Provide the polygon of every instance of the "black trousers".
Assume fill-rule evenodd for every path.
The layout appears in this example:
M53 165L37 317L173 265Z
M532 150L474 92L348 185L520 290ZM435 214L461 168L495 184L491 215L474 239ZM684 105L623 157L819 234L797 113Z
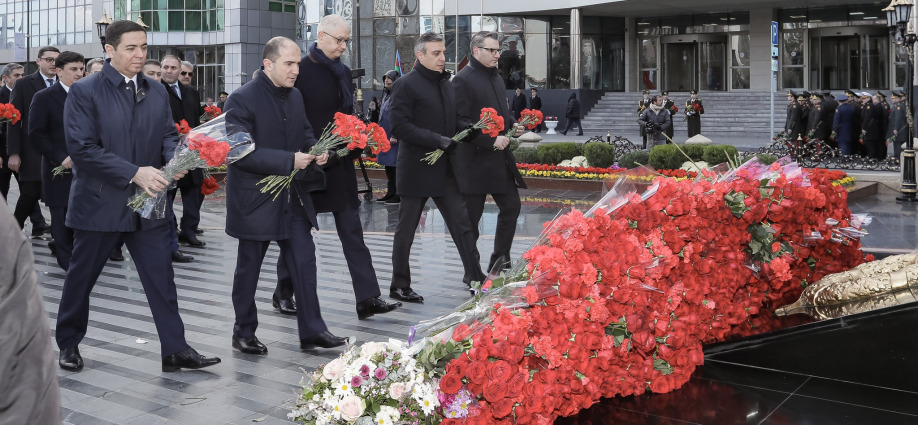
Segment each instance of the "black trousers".
M358 209L351 209L332 213L335 219L336 229L340 240L351 277L355 298L358 303L381 295L378 280L372 262L370 251L363 240L363 232ZM295 294L291 276L285 259L282 255L278 260L277 267L278 283L274 293L281 299L289 298Z
M175 354L189 348L184 336L184 326L178 310L177 295L170 252L167 247L169 243L168 229L169 221L165 221L160 225L152 228L129 232L100 232L74 229L74 246L70 266L66 274L59 307L55 336L59 349L76 347L86 334L89 315L89 301L92 290L113 249L120 239L124 240L133 259L145 293L160 340L162 357Z
M490 258L487 271L491 272L496 271L495 266L502 268L511 262L510 251L517 226L517 222L521 209L521 203L517 187L513 179L509 178L507 183L510 189L505 194L491 194L499 210L495 233L494 250ZM479 223L482 217L487 195L465 195L465 200L476 243L479 237Z
M182 217L180 222L176 221L179 230L178 233L187 236L191 236L195 235L195 230L198 226L200 222L200 210L203 203L204 197L200 190L201 186L184 186L170 191L171 195L171 202L173 202L178 191L181 191L182 211Z
M41 181L23 181L19 180L20 195L14 210L14 216L21 229L23 227L26 219L32 215L36 208L41 197Z
M326 332L328 328L321 316L317 290L315 245L310 232L311 226L302 214L294 214L291 223L291 238L276 241L280 248L280 257L286 262L298 304L297 319L300 339ZM234 334L240 337L250 337L254 335L258 325L256 304L254 299L261 267L270 241L239 240L236 266L233 284L232 297L235 314Z
M74 233L73 229L66 227L65 222L67 206L61 206L59 207L50 207L51 219L51 234L55 244L56 258L58 265L66 272L69 268L73 251Z
M6 160L4 157L4 166L0 168L0 194L5 201L7 198L14 173L8 168L6 168ZM41 224L46 222L42 214L40 206L36 203L35 207L29 218L33 225L37 224Z
M387 191L386 196L396 196L397 192L396 185L396 166L385 166L384 168L387 179Z
M560 133L566 133L572 128L575 123L578 128L578 134L582 134L583 132L580 119L568 119L567 123L564 130Z
M700 115L696 114L695 115L687 116L686 120L687 122L688 133L688 137L690 138L701 133L701 120Z
M411 197L402 195L399 207L399 217L394 236L392 257L393 267L392 279L390 289L408 288L411 284L410 266L409 262L411 249L419 222L425 205L428 199L432 199L440 211L452 238L457 247L464 269L465 276L475 281L483 281L485 277L481 270L479 262L479 255L476 245L473 231L465 204L464 198L459 191L455 179L451 176L447 178L445 187L446 193L440 197Z

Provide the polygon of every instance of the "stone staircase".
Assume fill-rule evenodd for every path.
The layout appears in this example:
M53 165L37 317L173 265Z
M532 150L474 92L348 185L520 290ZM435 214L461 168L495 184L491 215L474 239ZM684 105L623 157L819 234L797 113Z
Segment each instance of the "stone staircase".
M702 117L702 134L718 143L725 143L741 146L763 146L771 142L772 132L769 122L769 93L765 91L744 92L703 92L700 96L704 103L705 113ZM591 110L586 113L582 123L586 134L605 135L608 131L613 136L620 135L631 138L638 133L637 114L637 102L642 97L640 93L607 92ZM688 92L670 92L670 98L675 101L679 111L674 117L675 135L674 139L679 143L687 138L687 124L682 119L685 100L691 98ZM786 113L786 93L775 93L775 132L779 131L784 124Z

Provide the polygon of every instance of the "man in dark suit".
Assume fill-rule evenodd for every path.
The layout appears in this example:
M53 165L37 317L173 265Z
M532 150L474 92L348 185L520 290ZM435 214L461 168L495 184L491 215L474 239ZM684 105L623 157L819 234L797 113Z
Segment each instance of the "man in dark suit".
M516 166L516 160L509 148L510 139L503 135L493 137L479 132L470 142L460 145L450 157L460 191L464 196L476 244L479 236L478 225L482 217L487 195L491 195L499 209L495 234L494 249L486 271L496 272L510 267L510 252L521 208L521 204L518 189L527 187ZM471 55L468 65L460 71L452 81L456 95L456 108L460 125L472 124L478 120L482 108L493 108L503 117L506 129L517 123L510 114L501 96L502 80L497 68L500 42L497 32L481 31L472 35L470 45ZM464 276L464 282L468 284L482 276ZM517 127L517 136L523 132L524 127ZM517 97L525 99L517 88ZM515 98L513 115L517 115Z
M317 156L304 153L317 142L305 113L302 95L294 88L301 58L299 48L290 38L276 37L268 41L263 50L264 71L249 83L238 89L227 103L227 121L247 129L255 143L255 151L228 167L226 233L239 240L232 295L235 317L232 339L232 347L246 354L267 354L267 349L254 334L258 326L257 311L254 299L262 263L270 241L276 241L280 248L280 258L284 258L291 275L291 284L301 307L296 312L301 349L330 348L345 345L346 339L331 334L321 316L317 292L317 269L312 229L317 227L316 212L308 192L325 187L325 177L320 165L327 161L328 154ZM273 193L262 193L259 181L271 175L289 175L294 169L299 170L290 186L276 198Z
M199 95L196 90L179 82L181 64L178 58L172 55L167 55L161 60L162 70L162 82L166 87L173 119L177 123L184 119L192 129L200 125L200 118L203 113ZM177 188L181 191L182 209L183 215L179 227L178 242L197 247L204 247L205 243L196 238L196 230L200 222L200 211L204 197L201 191L203 180L203 170L195 169L177 183ZM174 189L171 193L173 200L176 193Z
M11 63L5 65L0 72L0 103L9 103L10 96L12 88L16 81L24 75L24 67L16 63ZM5 200L8 194L13 173L8 166L8 158L6 144L6 124L0 124L0 194ZM40 209L38 213L40 217Z
M521 88L516 88L515 93L512 104L512 110L513 118L518 121L520 119L522 111L528 108L527 101L526 97L522 93ZM499 55L500 46L494 47L498 50L494 55Z
M375 314L387 313L399 307L400 303L390 304L380 298L381 293L369 249L364 242L363 231L358 208L360 204L353 160L361 154L360 149L340 158L332 151L328 162L325 166L326 178L326 187L311 194L317 213L331 212L334 216L337 233L341 243L352 281L358 318L365 319ZM346 40L350 38L350 29L347 21L339 15L327 15L318 23L318 40L308 48L300 63L300 70L295 86L304 96L306 117L315 132L314 136L319 137L323 129L332 121L336 112L353 113L353 82L350 70L339 58L347 49ZM278 283L277 299L283 299L290 295L289 274L284 266L284 262L278 261Z
M534 86L531 90L530 105L530 109L534 110L541 111L542 107L542 100L538 93L537 89ZM538 124L534 130L535 133L541 133L544 123L544 121Z
M672 143L674 136L674 125L671 124L675 122L672 118L678 110L678 109L675 105L674 101L669 98L668 91L662 91L661 93L663 101L663 107L670 115L670 121L671 125L665 130L665 133L668 137L666 143Z
M459 190L450 162L451 153L459 143L450 138L460 129L456 117L454 87L449 83L450 74L445 71L445 45L442 35L431 33L421 34L415 45L416 66L393 84L391 114L392 132L401 145L398 158L396 190L401 198L398 222L394 235L392 261L393 267L390 296L403 301L422 302L424 298L412 290L409 259L415 233L427 200L431 198L435 202L458 249L464 268L464 275L479 278L483 276L479 262L479 256L464 199ZM445 151L444 156L433 164L421 161L427 154L437 149Z
M70 204L67 211L66 225L74 230L74 247L70 265L65 278L57 317L56 338L60 351L59 365L65 370L80 370L84 363L77 349L87 330L89 314L89 299L93 287L115 245L122 239L130 251L151 310L161 346L162 370L168 372L184 368L201 368L219 363L221 359L204 357L188 346L184 336L184 326L178 310L177 294L168 246L171 215L161 219L144 219L127 206L128 199L139 189L151 194L164 190L170 182L159 171L174 154L179 139L168 106L168 95L162 85L140 74L146 58L147 45L145 29L133 21L118 20L106 29L106 51L109 57L102 71L75 83L70 89L64 109L64 124L67 147L74 162ZM177 179L183 176L183 172L171 178Z
M28 110L35 93L51 86L57 81L55 61L60 51L55 47L51 46L44 46L39 51L37 62L40 69L33 74L18 81L11 94L10 103L21 112L21 120L15 125L7 124L7 147L9 158L9 167L16 175L19 184L20 194L14 213L18 223L23 226L26 218L33 213L41 197L41 156L30 142L28 135Z
M57 56L55 65L59 81L47 89L39 91L33 98L30 109L29 134L31 141L42 156L42 186L43 198L51 212L51 231L53 240L48 243L52 253L56 257L58 265L65 271L69 268L73 245L73 231L65 225L65 221L71 186L73 162L68 152L65 140L63 115L65 102L71 86L84 75L83 56L74 52L66 51ZM67 171L57 176L53 175L52 170L62 165Z

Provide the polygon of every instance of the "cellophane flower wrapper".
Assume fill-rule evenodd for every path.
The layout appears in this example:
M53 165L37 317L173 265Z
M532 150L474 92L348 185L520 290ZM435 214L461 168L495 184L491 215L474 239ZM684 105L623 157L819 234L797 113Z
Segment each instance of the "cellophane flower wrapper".
M142 217L148 219L161 219L167 217L167 192L176 187L176 182L172 177L181 172L198 168L215 167L232 163L244 157L255 149L253 137L241 126L234 124L226 123L225 114L221 115L191 130L188 134L181 136L180 140L173 157L160 171L162 176L170 182L168 186L151 197L139 186L135 188L135 195L128 201L128 205ZM205 143L209 144L214 142L219 143L222 150L226 150L226 154L213 157L202 156L198 150L192 149L197 143Z

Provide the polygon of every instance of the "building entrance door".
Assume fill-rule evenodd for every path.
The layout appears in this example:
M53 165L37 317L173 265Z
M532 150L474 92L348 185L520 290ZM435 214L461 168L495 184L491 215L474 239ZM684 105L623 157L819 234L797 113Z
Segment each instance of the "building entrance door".
M696 52L697 48L696 43L691 42L689 43L669 43L664 45L665 59L663 63L665 78L663 86L665 90L677 92L685 92L691 90L697 90L696 78L697 74Z
M872 91L889 88L889 76L891 72L890 41L885 28L871 27L849 27L843 28L814 29L810 31L809 56L809 86L823 90L868 89Z
M821 64L821 89L828 90L843 90L853 87L861 87L857 77L860 73L860 64L859 36L839 36L837 37L822 37L821 42L820 54Z
M663 89L675 92L686 92L692 90L712 90L719 91L726 90L726 40L722 37L703 35L681 35L663 37Z

